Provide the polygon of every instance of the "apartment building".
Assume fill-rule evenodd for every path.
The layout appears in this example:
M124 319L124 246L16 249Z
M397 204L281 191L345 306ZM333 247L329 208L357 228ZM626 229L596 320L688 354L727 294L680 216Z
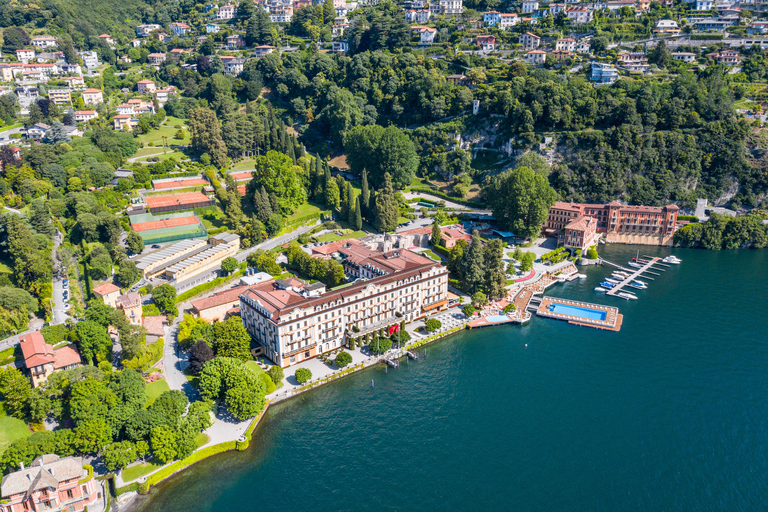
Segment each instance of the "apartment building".
M460 15L463 11L463 4L462 0L440 0L438 2L440 14L445 15Z
M85 105L95 105L103 103L103 94L101 90L93 88L83 90L82 97Z
M245 59L240 58L236 58L231 60L225 64L225 73L233 76L237 76L244 70Z
M556 40L556 50L560 51L564 51L575 52L576 50L576 41L571 38L565 38Z
M615 201L605 204L588 204L557 202L550 208L548 218L542 230L551 236L557 236L563 243L566 228L576 231L583 228L592 228L588 225L574 224L574 221L584 218L593 218L596 222L594 226L595 233L605 233L608 241L626 242L650 245L670 245L676 228L677 217L679 209L676 205L658 207L627 205Z
M158 24L146 24L137 26L136 31L137 37L149 37L152 32L159 30L163 27Z
M31 39L31 44L36 47L43 48L52 47L57 45L55 38L51 36L38 36L40 37L35 37Z
M35 50L25 49L17 49L16 52L17 59L22 63L26 64L35 58Z
M75 111L75 122L85 122L89 121L98 117L98 113L93 110L84 110L80 111Z
M619 77L618 72L614 66L608 63L594 62L590 62L591 68L591 81L601 84L613 84Z
M98 54L94 51L85 51L80 53L80 55L86 68L89 69L93 69L99 67L100 64L98 60Z
M49 89L48 94L50 102L51 101L58 106L59 105L66 105L71 104L71 94L69 89L63 88L61 89Z
M523 47L525 49L531 49L529 50L537 49L540 45L542 39L538 36L529 32L525 32L519 36L519 42Z
M522 4L522 12L525 13L532 13L536 12L539 8L539 2L537 1L523 1Z
M49 510L54 511L81 512L87 509L104 509L101 487L97 486L92 472L84 468L82 458L69 456L62 458L54 454L45 454L33 460L29 467L25 468L23 462L20 470L4 476L0 493L2 498L2 512L15 512Z
M166 58L166 53L152 53L147 56L147 62L151 65L158 66L165 62Z
M579 5L569 7L566 11L566 15L573 25L580 24L584 24L593 21L593 12L591 8L587 6Z
M223 20L229 19L233 19L236 14L236 10L235 6L230 4L231 5L225 5L220 7L216 15L216 19Z
M327 291L322 282L309 285L297 279L269 281L252 286L240 296L240 313L247 330L262 346L266 356L281 367L287 367L344 345L348 335L359 336L402 321L410 322L444 308L448 301L448 270L440 264L408 250L395 251L354 257L354 261L345 261L345 269L354 266L368 272L372 277L334 291Z
M227 47L230 49L245 48L245 40L243 36L237 34L226 37L226 41Z
M540 65L546 62L547 53L542 50L533 50L525 54L524 58L527 63L531 65Z

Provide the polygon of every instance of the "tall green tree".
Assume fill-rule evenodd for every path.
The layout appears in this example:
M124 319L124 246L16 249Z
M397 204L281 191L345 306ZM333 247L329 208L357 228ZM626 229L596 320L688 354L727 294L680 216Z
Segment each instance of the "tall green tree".
M432 229L430 241L431 245L438 246L442 244L441 231L439 223L435 220L432 225Z
M462 259L462 281L465 291L473 293L477 291L478 287L483 284L484 278L484 250L479 232L473 229L471 241Z
M557 194L549 185L545 178L526 167L520 167L494 176L485 191L488 202L501 229L510 231L519 236L528 238L537 236L547 218L550 206L557 200Z
M354 171L360 172L365 168L368 172L368 179L376 190L381 189L385 174L389 172L394 188L401 190L410 185L419 165L419 158L414 145L408 135L394 125L386 128L376 125L367 125L354 127L346 137L345 150L349 164Z
M384 185L381 191L376 194L376 210L375 225L378 230L385 232L393 231L397 227L398 223L399 211L397 201L395 197L391 179L389 173L384 173Z
M506 268L503 260L504 252L503 253L504 245L500 239L492 239L485 248L483 259L485 267L485 279L483 287L486 295L491 298L500 298L505 296L506 292Z
M226 163L227 159L227 148L223 141L219 122L215 112L206 108L198 107L189 112L187 121L192 139L191 144L194 150L199 154L208 154L213 165L220 167Z
M269 17L269 15L263 8L257 8L249 20L246 32L246 43L248 46L263 45L275 45L274 34L274 26Z
M362 187L361 191L362 203L362 212L367 216L370 209L370 193L368 181L367 176L367 170L363 168L362 175Z
M361 202L360 195L357 195L355 202L355 212L354 223L353 225L355 230L359 231L362 227L362 223Z

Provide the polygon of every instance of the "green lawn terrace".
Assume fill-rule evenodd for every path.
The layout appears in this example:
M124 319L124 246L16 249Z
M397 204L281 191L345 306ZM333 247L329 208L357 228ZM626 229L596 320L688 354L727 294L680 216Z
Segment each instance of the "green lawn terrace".
M188 239L207 239L207 231L203 222L194 211L157 215L150 213L139 214L130 216L131 228L140 235L146 245Z

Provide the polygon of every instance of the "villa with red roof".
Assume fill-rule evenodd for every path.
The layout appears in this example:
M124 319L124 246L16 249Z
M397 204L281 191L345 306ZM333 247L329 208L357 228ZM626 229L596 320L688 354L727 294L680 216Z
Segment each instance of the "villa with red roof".
M583 250L596 242L599 234L605 234L608 242L631 243L646 245L671 245L676 226L679 208L672 204L661 207L627 205L614 201L606 204L588 204L557 202L550 208L548 218L543 227L543 232L549 236L556 236L559 243L568 248L579 248ZM582 222L586 218L594 219L594 223ZM590 233L594 230L594 236Z
M214 294L209 297L193 301L191 310L192 314L210 323L217 321L223 321L233 314L235 307L239 309L240 303L240 295L248 289L250 285L242 285Z
M46 343L41 331L36 331L20 337L20 346L24 359L24 365L30 373L31 384L35 388L47 382L47 378L56 371L67 370L80 366L82 361L74 345L68 345L55 349L51 345Z
M156 91L156 85L154 81L146 79L144 79L137 82L138 93L150 93Z
M468 243L471 242L471 234L467 233L464 229L459 226L452 226L441 229L441 237L444 242L445 249L452 249L459 240L464 240Z
M104 283L93 288L93 293L104 302L104 304L111 306L109 307L117 308L117 299L120 294L120 288L112 283Z

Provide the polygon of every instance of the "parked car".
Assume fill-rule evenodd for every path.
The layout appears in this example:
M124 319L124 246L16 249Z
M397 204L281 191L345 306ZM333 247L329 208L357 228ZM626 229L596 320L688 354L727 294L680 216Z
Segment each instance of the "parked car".
M150 247L154 249L158 249L162 246L155 244Z

